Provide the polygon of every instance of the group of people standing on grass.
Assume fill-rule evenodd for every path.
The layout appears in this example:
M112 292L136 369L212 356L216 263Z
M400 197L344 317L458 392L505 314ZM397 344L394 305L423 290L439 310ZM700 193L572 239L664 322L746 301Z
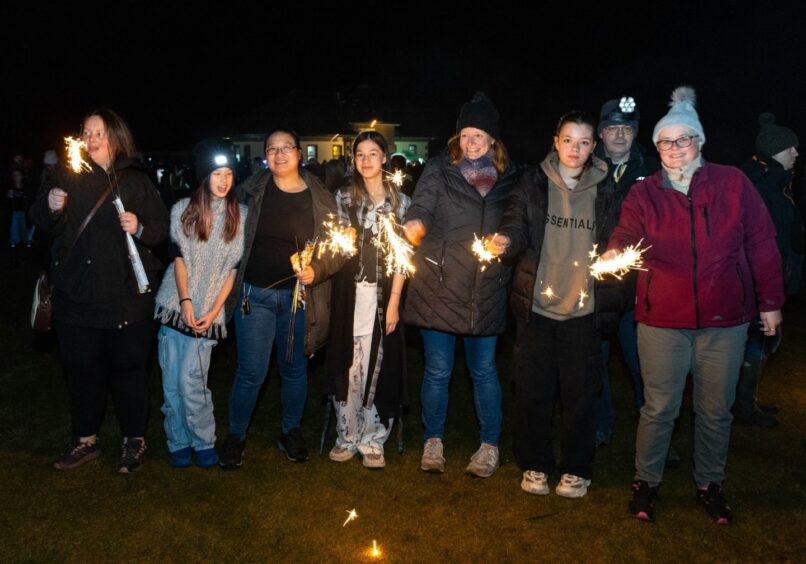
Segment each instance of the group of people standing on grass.
M721 492L736 390L751 390L737 413L759 418L754 385L740 384L740 378L759 379L742 367L749 328L766 340L777 335L784 295L781 254L796 265L796 221L780 199L794 162L798 143L795 134L766 117L757 144L758 175L775 183L764 199L740 170L704 161L701 151L707 137L697 114L693 89L681 87L673 93L669 112L658 121L652 135L661 163L635 143L639 112L631 97L605 102L598 121L576 110L560 117L549 154L540 164L518 173L500 137L498 110L482 93L463 105L447 149L429 161L411 199L384 177L389 148L380 133L364 130L353 141L354 172L350 183L333 195L301 165L301 143L292 129L275 129L264 138L267 167L234 188L235 159L226 146L200 145L195 152L199 189L167 212L144 173L137 168L131 133L117 114L104 108L90 113L83 122L91 172L65 175L30 210L37 225L56 236L52 264L54 316L69 382L73 441L54 467L71 469L100 456L98 436L109 387L124 437L118 472L134 472L144 461L148 401L146 368L154 318L159 319L159 359L163 374L165 428L171 465L241 468L248 429L275 344L281 384L282 428L277 447L293 462L309 458L301 426L307 391L307 358L327 343L327 386L336 412L337 439L328 457L340 463L359 455L367 468L384 467L384 445L406 395L404 322L420 328L425 354L421 396L424 447L420 465L425 472L445 472L445 425L457 338L461 340L473 388L481 441L465 472L486 479L498 469L502 420L501 387L494 353L511 305L517 328L513 449L526 493L548 495L550 477L559 472L558 496L582 498L591 485L595 447L610 440L613 419L606 373L607 336L618 334L635 386L635 403L640 412L630 513L651 521L688 373L693 374L695 423L694 475L697 497L715 522L729 523L733 515ZM227 435L218 450L208 375L211 351L234 318L238 363L229 396ZM387 269L386 257L375 244L382 217L392 211L401 223L399 230L416 248L411 279ZM355 231L357 252L351 257L316 252L308 264L296 265L289 259L323 234L324 222L334 219ZM623 280L591 277L592 248L605 257L644 242L644 268ZM140 293L134 280L123 231L133 237L155 293ZM161 281L152 250L169 236L175 257ZM500 260L482 264L470 248L478 234ZM562 460L554 460L554 405L561 406ZM793 232L784 249L781 228L769 215L777 204ZM108 200L118 195L127 210L119 214Z

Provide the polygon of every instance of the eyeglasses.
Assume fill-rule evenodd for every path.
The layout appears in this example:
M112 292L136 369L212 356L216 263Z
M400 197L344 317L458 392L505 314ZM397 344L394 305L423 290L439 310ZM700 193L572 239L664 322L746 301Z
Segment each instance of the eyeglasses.
M283 147L270 147L266 149L266 154L270 156L274 156L278 154L287 155L298 148L295 146L285 146Z
M666 151L670 150L674 145L678 148L685 148L690 146L695 138L699 137L699 135L686 135L678 138L674 140L660 140L656 142L656 146L659 151Z
M82 137L85 141L89 141L90 139L94 138L99 141L105 139L107 135L105 131L95 131L97 132L84 131L82 133Z
M625 137L634 135L634 130L632 126L608 126L602 129L604 133L610 136L616 136L621 135Z

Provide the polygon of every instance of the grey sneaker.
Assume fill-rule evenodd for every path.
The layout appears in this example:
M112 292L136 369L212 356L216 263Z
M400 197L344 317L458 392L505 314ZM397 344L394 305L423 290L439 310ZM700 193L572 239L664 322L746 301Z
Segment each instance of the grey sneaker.
M101 453L100 448L96 442L91 444L87 443L83 443L76 437L71 441L70 445L64 454L63 454L54 462L53 467L58 470L69 470L82 465L99 457Z
M425 443L423 453L421 460L421 469L426 472L443 473L445 470L445 459L443 455L443 444L441 438L430 438Z
M582 497L587 494L587 489L591 484L591 480L582 478L581 477L569 474L563 474L560 481L555 490L558 496L570 498L577 498Z
M479 449L472 455L470 463L466 468L466 473L472 476L484 478L491 477L499 465L499 454L498 447L483 442Z
M374 469L379 469L385 467L385 460L384 455L381 451L381 453L369 453L361 455L363 459L362 463L364 467Z
M351 459L356 455L356 451L348 447L340 446L337 445L332 448L329 453L329 459L338 462L343 462L347 461Z
M523 472L523 477L521 483L521 488L528 493L538 495L548 495L550 491L547 480L547 476L545 473L532 470L527 470Z

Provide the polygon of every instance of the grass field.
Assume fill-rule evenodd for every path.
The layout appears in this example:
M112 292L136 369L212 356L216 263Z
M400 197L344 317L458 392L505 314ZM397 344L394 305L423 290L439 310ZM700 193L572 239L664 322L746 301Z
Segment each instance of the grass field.
M478 442L471 387L461 356L456 363L445 444L448 471L443 475L428 475L419 470L422 427L419 420L419 386L423 355L414 331L409 344L410 413L404 418L404 453L396 453L395 432L387 446L387 469L366 471L357 459L340 465L326 459L335 436L332 424L323 455L317 454L323 419L321 358L312 367L303 431L313 455L307 464L291 464L275 447L280 425L278 381L273 367L249 433L243 470L231 471L169 468L160 411L161 391L159 368L153 364L149 445L145 467L133 476L114 474L121 439L111 405L100 435L102 458L69 473L52 470L52 460L65 446L69 432L66 387L55 349L41 339L34 342L26 322L35 272L31 263L5 274L0 298L5 313L0 332L0 511L0 562L85 561L262 561L285 562L371 561L371 543L376 540L386 562L556 561L601 562L704 562L727 561L793 562L806 560L804 449L806 434L806 308L803 301L785 309L784 341L764 380L762 396L780 405L782 426L773 430L735 426L725 489L737 517L730 527L714 526L694 500L691 474L692 418L690 399L685 402L673 443L684 459L680 468L666 474L655 524L639 523L626 512L633 467L636 415L631 407L631 390L616 351L610 369L617 417L614 441L597 452L594 481L587 496L578 500L531 496L519 490L520 471L511 456L511 402L512 336L502 338L498 358L504 392L504 432L501 445L502 467L490 480L472 479L462 473ZM211 381L220 439L226 431L226 400L236 358L232 339L215 350ZM342 528L348 510L355 508L360 518Z

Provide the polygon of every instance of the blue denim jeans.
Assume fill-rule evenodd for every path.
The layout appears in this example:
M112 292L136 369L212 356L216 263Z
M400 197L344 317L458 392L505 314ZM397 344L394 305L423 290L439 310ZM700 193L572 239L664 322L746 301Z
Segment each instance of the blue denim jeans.
M190 446L197 451L214 447L216 439L212 397L207 382L212 349L217 343L214 339L194 338L162 325L158 334L159 354L159 362L162 370L164 402L162 408L169 452L174 452Z
M303 310L297 309L295 320L293 356L290 363L286 360L293 291L289 289L270 289L258 287L245 283L241 295L241 301L247 293L250 305L250 313L245 316L240 308L235 312L235 323L237 354L237 367L230 394L229 407L229 432L245 438L260 389L266 378L273 346L276 340L281 386L282 428L283 434L300 425L307 396L307 359L304 353L305 316Z
M13 211L11 218L9 236L9 243L11 247L15 247L17 245L22 243L31 244L35 231L35 226L32 224L28 224L25 211Z
M423 381L421 390L422 418L425 429L424 440L431 438L443 438L447 411L449 385L453 369L456 335L438 331L421 329L425 352L425 364ZM473 382L475 406L481 429L481 441L493 445L498 445L501 432L502 411L501 402L501 389L495 362L496 336L473 337L469 336L462 336L464 345L466 362Z

